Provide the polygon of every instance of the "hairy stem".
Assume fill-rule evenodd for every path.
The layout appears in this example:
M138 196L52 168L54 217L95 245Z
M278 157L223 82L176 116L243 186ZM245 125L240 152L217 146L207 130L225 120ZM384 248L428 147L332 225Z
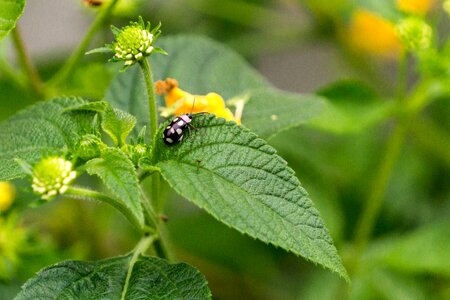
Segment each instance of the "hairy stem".
M26 76L27 76L29 84L31 90L36 96L39 99L43 98L43 86L42 81L25 48L25 47L18 25L12 32L12 38L14 46L16 50L17 56Z
M85 54L91 40L94 35L103 24L110 14L116 4L120 0L113 0L108 2L107 6L101 9L92 23L83 39L64 65L54 76L51 81L53 85L57 85L63 82L69 78L72 74L78 65L81 59Z
M151 143L153 147L155 143L155 137L158 127L158 117L156 101L154 91L153 77L149 61L146 59L142 59L139 63L144 76L148 98L149 119Z
M124 204L120 202L115 199L103 194L92 190L76 187L69 187L64 194L65 196L90 200L95 200L108 203L120 211L130 222L134 226L140 231L142 232L143 228L138 220L135 216Z

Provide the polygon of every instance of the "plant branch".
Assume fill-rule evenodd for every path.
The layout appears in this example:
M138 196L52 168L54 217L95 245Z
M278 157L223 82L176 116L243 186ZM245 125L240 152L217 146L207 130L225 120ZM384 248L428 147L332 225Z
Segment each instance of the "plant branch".
M152 148L154 151L155 139L156 134L158 127L158 116L155 96L154 92L154 88L153 77L148 59L142 59L139 63L144 76L148 98L149 119L150 129L150 135Z
M389 140L380 166L375 176L375 178L369 191L369 197L367 198L366 205L356 227L357 229L355 236L355 244L358 254L364 249L373 230L377 218L381 209L388 184L391 177L394 166L399 157L406 135L408 127L405 123L398 123L395 128Z
M78 65L80 60L84 56L87 49L92 38L97 31L108 17L116 4L120 0L113 0L108 2L107 6L101 9L92 23L83 39L64 65L54 76L51 81L53 85L57 85L66 80L70 77Z
M115 199L103 194L92 190L76 187L69 187L64 194L66 196L90 200L95 200L108 203L117 209L129 220L132 225L142 232L143 229L139 221L135 216L124 204L120 202Z
M39 75L37 70L33 64L30 57L26 51L22 36L21 36L19 27L17 25L12 32L12 38L14 46L16 50L17 56L20 63L26 76L27 76L30 88L35 95L39 99L43 98L43 92L42 88L43 86L42 81Z

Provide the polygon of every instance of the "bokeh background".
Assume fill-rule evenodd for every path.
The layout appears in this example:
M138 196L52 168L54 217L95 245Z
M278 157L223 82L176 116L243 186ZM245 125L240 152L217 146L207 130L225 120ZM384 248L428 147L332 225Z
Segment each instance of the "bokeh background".
M147 0L123 0L108 23L121 26L141 15L153 23L162 22L163 34L201 34L225 44L243 56L276 87L290 92L333 94L337 84L343 93L337 96L347 110L362 117L350 117L333 129L304 126L284 132L269 141L294 169L322 215L345 262L352 253L349 249L358 219L364 206L394 122L387 117L369 121L371 108L363 107L366 101L390 102L395 95L402 43L395 35L394 25L402 17L411 14L424 18L433 25L436 42L443 45L449 34L449 18L442 8L442 1L420 0L401 1L393 0L342 1L336 0ZM177 259L194 265L207 277L215 299L450 299L450 105L448 94L431 103L417 123L424 124L407 136L387 187L382 209L361 266L354 274L352 289L343 288L344 282L335 275L295 256L242 235L213 219L186 201L173 194L167 204L167 232ZM138 238L122 217L105 205L61 199L37 208L27 208L29 196L22 189L23 182L15 182L15 203L4 211L0 220L0 299L12 298L25 280L46 265L70 258L94 260L125 253L131 249ZM44 80L52 75L78 44L97 12L82 1L29 0L18 26L32 59ZM114 72L96 58L90 57L84 60L90 72L99 72L98 82L84 81L82 71L76 75L73 84L67 87L66 94L75 94L78 89L88 90L92 99L100 99ZM0 72L0 120L34 102L33 95L21 89ZM421 79L420 67L414 58L410 58L408 88L412 89ZM92 49L112 39L106 25L92 43ZM2 45L1 57L14 63L15 59L10 43L7 39ZM6 196L7 189L0 189Z

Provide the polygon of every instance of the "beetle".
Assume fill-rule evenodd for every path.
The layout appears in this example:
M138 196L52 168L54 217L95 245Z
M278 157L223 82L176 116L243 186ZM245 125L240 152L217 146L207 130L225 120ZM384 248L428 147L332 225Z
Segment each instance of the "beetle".
M191 113L189 114L184 114L180 115L173 120L171 122L165 129L163 133L163 139L165 144L169 145L173 145L181 141L182 141L185 131L188 127L193 125L189 124L192 122L193 114Z

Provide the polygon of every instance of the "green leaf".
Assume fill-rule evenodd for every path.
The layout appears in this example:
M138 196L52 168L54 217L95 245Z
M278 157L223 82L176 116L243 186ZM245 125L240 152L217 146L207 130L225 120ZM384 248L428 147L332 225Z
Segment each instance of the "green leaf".
M25 4L25 0L0 0L0 40L4 38L11 30L15 28L16 22L22 14Z
M450 235L450 221L446 220L444 221L437 221L418 229L413 232L400 237L395 237L377 242L371 247L366 255L366 259L367 263L381 263L395 269L406 271L410 273L430 273L450 277L450 241L448 238Z
M78 98L60 98L36 104L14 115L0 124L0 171L0 180L9 180L25 176L24 172L14 160L16 157L31 164L37 161L46 153L57 153L61 154L66 150L72 150L83 135L90 132L92 121L94 114L91 112L65 112L66 108L84 104L88 102Z
M25 283L20 293L16 296L15 300L42 299L129 299L211 299L211 294L204 276L197 270L191 266L184 263L170 264L165 260L153 257L139 257L137 261L133 266L128 286L122 297L128 270L130 264L131 256L117 257L96 262L68 261L59 263L41 270L36 276Z
M319 91L319 94L327 99L326 105L323 112L316 118L310 122L311 126L318 128L322 130L340 134L347 133L358 133L379 123L392 115L393 105L391 102L382 102L375 92L360 82L345 80L333 84Z
M160 168L163 176L170 185L180 194L208 212L222 222L253 237L295 253L336 272L348 280L348 276L343 266L327 230L313 204L295 176L293 170L288 167L283 159L277 155L275 150L245 128L212 116L196 116L192 122L194 127L183 142L173 146L166 146L161 138L156 142L156 166Z
M106 92L105 99L115 107L134 115L137 119L136 127L134 131L135 136L141 128L146 125L148 128L149 112L147 101L147 93L143 76L141 71L137 65L128 68L127 72L119 73L112 81Z
M126 144L126 139L134 127L136 123L136 118L128 113L118 109L110 107L108 107L102 115L101 127L112 139L115 145L120 146Z
M245 61L233 51L209 39L196 36L175 36L159 39L157 43L169 52L169 57L155 56L150 59L155 80L171 77L177 79L182 89L194 94L206 94L210 92L218 92L224 99L239 98L248 98L243 113L243 124L263 137L270 137L284 130L301 124L313 117L322 110L324 104L321 98L313 95L305 95L288 93L275 89ZM133 66L124 73L118 74L113 80L106 94L105 98L113 105L136 116L138 128L142 127L147 124L149 118L146 91L141 71L137 66Z
M98 112L102 113L106 111L109 106L108 102L102 101L96 101L92 102L88 102L82 103L68 108L64 111L85 111Z
M101 157L90 160L86 164L86 169L89 174L99 176L104 183L113 194L120 201L132 212L142 225L144 224L144 219L142 207L140 205L138 181L136 171L130 159L120 150L116 148L109 148L101 152Z
M325 105L323 98L318 96L289 93L270 88L250 91L248 101L245 105L242 123L247 127L260 136L265 138L269 138L278 133L306 122L317 115L322 110Z

